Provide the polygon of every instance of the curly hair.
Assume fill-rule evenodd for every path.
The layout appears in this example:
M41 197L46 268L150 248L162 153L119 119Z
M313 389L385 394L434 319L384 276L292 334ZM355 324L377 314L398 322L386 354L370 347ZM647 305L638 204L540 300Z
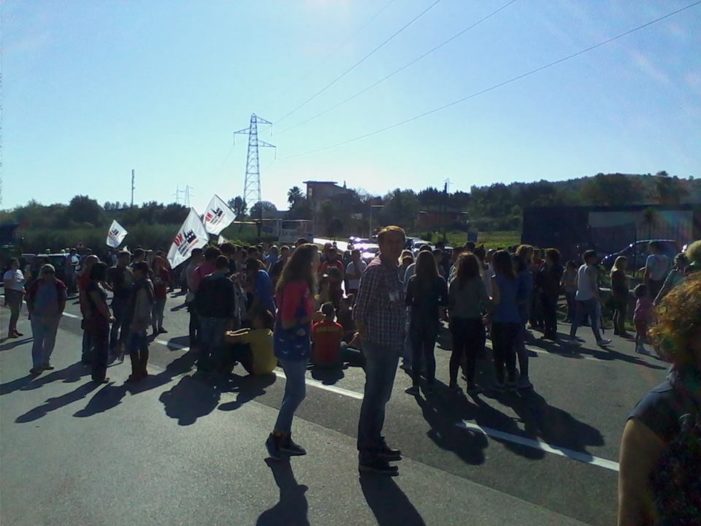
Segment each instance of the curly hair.
M682 283L677 286L668 294L664 298L657 308L657 321L651 329L651 336L658 346L662 356L677 366L690 362L693 358L689 350L690 344L690 339L701 327L701 275L691 275Z

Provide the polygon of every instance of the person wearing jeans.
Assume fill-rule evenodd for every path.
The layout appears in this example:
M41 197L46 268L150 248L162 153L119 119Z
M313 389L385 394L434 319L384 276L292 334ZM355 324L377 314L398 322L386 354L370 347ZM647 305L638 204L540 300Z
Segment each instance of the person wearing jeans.
M29 373L37 375L43 371L53 369L50 363L50 358L54 348L57 330L66 302L66 285L55 277L55 269L51 264L46 264L41 267L39 277L29 288L27 295L27 304L30 317L33 336L32 355L33 366Z
M406 303L404 299L404 287L398 275L399 258L405 245L405 233L400 227L390 226L380 231L378 238L380 253L368 266L361 279L354 309L354 320L358 330L357 335L366 359L366 380L358 427L359 471L379 473L385 475L397 475L398 467L389 465L389 461L401 460L401 451L390 448L382 435L386 405L389 400L395 378L398 359L403 347L405 334ZM414 364L415 371L419 364Z
M313 244L303 244L295 250L285 265L276 288L276 302L279 307L274 329L274 351L286 376L285 389L281 406L273 429L265 443L270 459L279 460L284 456L300 456L306 454L306 450L292 440L292 423L294 414L306 395L305 373L311 352L311 323L314 317L315 309L314 292L319 261L318 249Z
M453 343L449 369L450 378L449 389L458 391L457 377L459 368L464 356L466 363L467 388L469 393L476 394L479 390L475 382L476 363L485 338L485 329L483 321L483 315L492 304L480 273L480 263L478 259L473 253L468 252L460 255L456 263L456 277L450 284L448 297L450 320L450 327Z
M579 267L578 271L576 301L576 314L570 330L570 338L575 339L577 328L589 317L591 324L592 331L598 345L603 346L610 344L612 340L602 339L600 328L600 300L597 276L596 264L598 257L595 251L589 250L584 253L584 264Z

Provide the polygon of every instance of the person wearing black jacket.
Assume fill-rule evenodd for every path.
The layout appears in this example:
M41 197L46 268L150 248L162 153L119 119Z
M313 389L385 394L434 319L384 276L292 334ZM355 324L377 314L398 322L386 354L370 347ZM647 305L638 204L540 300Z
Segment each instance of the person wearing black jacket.
M235 315L235 306L236 308L234 284L227 276L229 268L229 260L224 256L219 256L215 263L215 271L203 279L195 296L195 307L199 319L200 339L201 348L197 366L198 372L205 372L212 369L212 361L217 351L222 345L225 332Z
M553 340L557 340L557 304L560 293L560 284L564 269L560 263L560 254L558 250L553 248L546 250L546 257L545 262L536 276L536 282L540 291L540 298L543 311L544 325L544 338Z

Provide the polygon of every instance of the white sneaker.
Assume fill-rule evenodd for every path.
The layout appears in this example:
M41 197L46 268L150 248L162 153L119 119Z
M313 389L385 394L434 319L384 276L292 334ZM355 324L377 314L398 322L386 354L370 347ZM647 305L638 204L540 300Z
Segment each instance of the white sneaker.
M612 343L612 340L603 338L597 341L597 345L602 347L605 346L606 346Z

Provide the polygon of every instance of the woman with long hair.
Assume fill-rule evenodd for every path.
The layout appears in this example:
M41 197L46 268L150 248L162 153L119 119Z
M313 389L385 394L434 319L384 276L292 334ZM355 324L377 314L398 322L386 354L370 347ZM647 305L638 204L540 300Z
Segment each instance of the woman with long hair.
M629 299L629 290L628 279L625 273L627 265L627 258L624 256L620 256L615 259L610 275L612 296L611 299L613 310L614 335L627 336L625 325L626 316Z
M493 346L497 389L504 389L505 369L508 376L506 385L510 388L516 388L516 370L515 363L516 359L515 346L521 326L521 317L518 304L518 282L511 256L507 251L502 250L495 252L493 261L494 273L492 280L493 299L495 306L492 317L492 327L491 331Z
M418 388L422 361L425 361L426 377L428 385L432 386L435 381L435 361L434 350L440 324L440 309L447 306L448 293L445 279L439 275L435 258L428 252L420 252L417 257L416 264L416 274L410 278L407 288L406 304L410 309L409 333L412 345L412 366L413 387Z
M305 244L298 247L292 254L284 267L276 288L276 301L278 309L274 332L274 351L285 374L286 380L284 395L274 429L266 441L266 446L271 459L278 460L284 455L295 456L306 455L306 450L292 441L291 429L294 413L305 397L305 374L311 350L311 324L315 309L315 301L316 277L319 264L318 248L312 244Z
M453 347L449 365L450 378L449 389L458 390L457 379L458 370L464 355L466 360L467 389L470 394L475 394L480 390L475 383L476 362L485 338L485 328L482 317L489 307L491 302L480 274L480 261L473 253L467 252L460 255L456 263L457 270L455 279L450 283L448 296L449 300L450 328L453 340Z

